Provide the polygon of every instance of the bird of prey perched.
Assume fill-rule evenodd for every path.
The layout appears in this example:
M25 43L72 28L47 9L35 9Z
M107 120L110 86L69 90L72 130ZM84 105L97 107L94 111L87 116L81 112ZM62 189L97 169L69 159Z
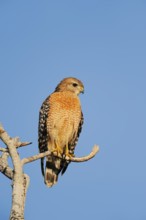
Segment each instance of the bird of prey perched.
M49 150L52 154L46 157L46 163L44 169L44 157L41 161L41 167L42 173L44 177L44 181L47 186L50 187L57 183L59 173L61 172L63 174L66 170L68 166L69 162L65 160L65 155L70 157L74 156L74 151L82 128L83 120L83 116L80 101L78 95L84 92L84 87L83 83L79 80L73 77L69 77L62 80L57 86L55 90L51 95L46 98L41 107L39 117L39 136L38 140L39 144L39 149L40 153L44 152ZM52 152L57 152L57 154L62 156L62 159L54 156Z

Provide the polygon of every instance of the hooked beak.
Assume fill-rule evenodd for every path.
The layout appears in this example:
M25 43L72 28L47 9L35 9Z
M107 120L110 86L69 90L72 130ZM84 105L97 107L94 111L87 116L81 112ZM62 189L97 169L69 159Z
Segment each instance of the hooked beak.
M81 88L81 93L84 94L84 87Z

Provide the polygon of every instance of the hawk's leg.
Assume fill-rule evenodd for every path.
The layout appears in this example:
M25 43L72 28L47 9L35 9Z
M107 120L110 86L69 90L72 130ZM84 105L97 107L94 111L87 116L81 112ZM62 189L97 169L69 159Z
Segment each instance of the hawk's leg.
M55 142L55 147L52 151L52 152L56 152L59 157L60 154L61 156L63 152L58 143L59 142Z
M69 153L69 151L68 144L66 144L65 152L65 156L69 157L70 158L74 156L74 154Z

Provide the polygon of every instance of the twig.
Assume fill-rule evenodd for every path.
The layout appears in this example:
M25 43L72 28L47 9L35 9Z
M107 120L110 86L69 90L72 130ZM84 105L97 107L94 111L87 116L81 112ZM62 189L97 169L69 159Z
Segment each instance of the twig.
M32 144L32 142L19 142L21 143L19 147L27 146Z
M0 151L3 152L8 152L8 149L4 148L1 148L0 146Z
M15 140L16 147L18 148L30 145L31 144L33 143L31 142L21 142L19 139L19 137L16 137L12 139Z
M17 148L27 146L33 143L31 142L21 142L19 139L19 137L15 137L16 142L16 146Z
M94 146L90 154L86 156L82 157L77 158L79 157L70 157L72 158L66 157L66 160L73 162L84 162L89 160L93 158L99 151L99 146L98 145L94 145Z

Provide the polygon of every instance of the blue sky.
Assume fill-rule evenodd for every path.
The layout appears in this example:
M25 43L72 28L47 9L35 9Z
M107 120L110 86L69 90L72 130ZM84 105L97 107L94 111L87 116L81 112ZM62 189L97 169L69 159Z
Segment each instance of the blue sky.
M146 220L146 174L145 170L146 164L145 156L146 152L146 101L146 2L142 0L112 1L105 0L77 1L46 1L31 0L17 1L0 1L0 92L1 96L0 115L0 120L5 128L12 137L19 136L22 141L33 141L31 146L19 150L21 158L29 156L37 153L37 133L39 109L43 101L54 89L59 82L65 77L71 76L76 77L83 81L85 88L85 94L80 96L85 120L84 126L75 152L78 157L88 154L95 143L100 145L100 152L94 159L88 162L79 164L72 163L65 174L59 178L58 184L50 189L44 185L39 161L25 166L24 170L30 176L31 181L27 196L25 215L26 220L55 219L72 219L129 220ZM1 194L0 219L8 219L11 203L11 182L0 174Z

